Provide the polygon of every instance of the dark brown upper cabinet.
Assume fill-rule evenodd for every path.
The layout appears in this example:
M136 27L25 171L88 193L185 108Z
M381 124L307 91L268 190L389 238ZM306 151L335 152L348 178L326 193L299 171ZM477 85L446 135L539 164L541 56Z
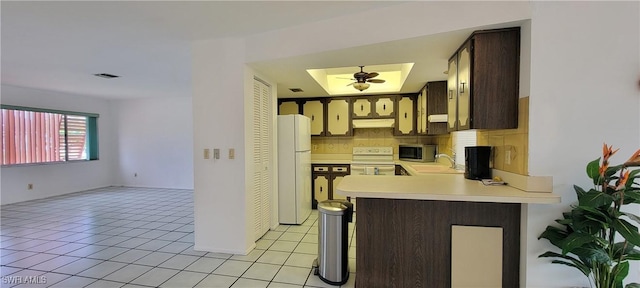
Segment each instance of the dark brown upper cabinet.
M426 128L427 126L426 133L430 135L448 134L447 122L441 122L429 121L429 116L447 114L447 81L436 81L432 82L428 82L425 87L426 101Z
M448 131L472 129L517 129L518 121L519 76L520 48L520 27L475 31L459 48L449 61L447 88L448 108L448 120L447 127Z

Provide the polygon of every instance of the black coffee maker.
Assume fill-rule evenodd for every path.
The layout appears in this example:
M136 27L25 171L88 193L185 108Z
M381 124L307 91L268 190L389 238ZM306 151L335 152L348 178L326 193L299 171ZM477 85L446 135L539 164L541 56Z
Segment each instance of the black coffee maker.
M483 179L489 179L492 177L490 164L491 158L492 146L469 146L465 148L465 178L470 179L476 180Z

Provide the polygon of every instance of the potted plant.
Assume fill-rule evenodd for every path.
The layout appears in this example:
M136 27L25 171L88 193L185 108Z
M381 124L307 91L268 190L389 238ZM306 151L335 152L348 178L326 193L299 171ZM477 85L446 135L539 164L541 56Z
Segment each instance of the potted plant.
M629 271L629 260L640 260L640 250L635 248L640 246L640 234L637 226L632 223L640 223L640 217L621 209L624 205L635 204L640 204L640 188L635 181L640 173L640 169L632 170L631 167L640 166L640 150L636 151L627 161L620 165L614 166L609 166L609 160L619 149L613 150L611 146L604 144L602 157L588 163L586 170L588 177L593 180L593 188L586 190L578 186L574 185L578 200L577 204L572 205L570 212L564 212L562 218L555 221L561 226L548 226L538 239L545 238L552 244L561 249L560 253L548 251L538 256L554 258L553 263L566 265L577 269L589 278L591 285L600 288L614 288L623 287L623 281ZM640 285L634 283L625 287L640 287Z

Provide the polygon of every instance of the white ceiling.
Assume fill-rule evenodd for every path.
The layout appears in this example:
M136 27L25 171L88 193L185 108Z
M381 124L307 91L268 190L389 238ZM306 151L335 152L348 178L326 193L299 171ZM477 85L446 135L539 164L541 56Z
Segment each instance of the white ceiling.
M1 1L1 52L2 84L19 86L113 99L191 96L191 72L190 41L235 36L245 36L315 21L346 15L353 12L399 4L402 2L373 1L369 2L347 1L265 1L193 2L131 1L127 2L91 1L12 2ZM400 92L416 92L428 81L444 80L447 60L473 29L462 31L303 56L249 64L255 69L278 83L279 97L304 97L329 95L307 74L306 69L330 68L353 66L354 73L359 70L358 65L376 65L414 62L414 67ZM97 73L107 73L122 76L111 80L92 76ZM293 94L288 88L301 88L306 92ZM354 89L354 94L362 93Z

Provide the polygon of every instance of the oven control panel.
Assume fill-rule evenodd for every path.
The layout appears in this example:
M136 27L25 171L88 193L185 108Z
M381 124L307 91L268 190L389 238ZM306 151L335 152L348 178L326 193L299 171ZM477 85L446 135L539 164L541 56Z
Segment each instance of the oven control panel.
M391 147L353 147L353 155L393 155L393 148Z

